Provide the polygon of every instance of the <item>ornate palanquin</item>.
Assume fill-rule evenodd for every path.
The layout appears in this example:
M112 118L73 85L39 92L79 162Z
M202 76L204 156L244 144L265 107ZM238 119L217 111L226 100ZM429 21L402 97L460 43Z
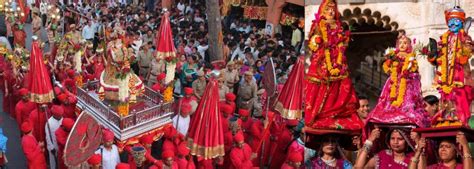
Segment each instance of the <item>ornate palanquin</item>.
M90 90L91 88L83 87L85 88L78 87L77 94L78 102L77 107L81 110L89 113L102 125L111 130L114 134L119 146L127 145L136 143L140 136L144 134L155 133L156 138L160 137L164 128L171 125L172 106L173 100L164 103L162 94L156 92L149 88L145 87L143 94L137 98L137 102L129 105L129 114L125 116L120 116L118 112L119 107L116 103L109 101L101 101L95 90ZM97 86L98 81L87 83L87 86Z

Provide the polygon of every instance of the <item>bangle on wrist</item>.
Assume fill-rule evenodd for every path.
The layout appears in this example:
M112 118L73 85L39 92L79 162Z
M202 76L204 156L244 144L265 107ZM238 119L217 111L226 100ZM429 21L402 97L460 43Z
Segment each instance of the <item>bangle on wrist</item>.
M371 148L373 144L372 141L368 140L366 140L362 148L364 148L362 150L367 152L368 153L369 153Z
M466 159L471 159L472 157L472 155L467 153L463 155L463 158Z

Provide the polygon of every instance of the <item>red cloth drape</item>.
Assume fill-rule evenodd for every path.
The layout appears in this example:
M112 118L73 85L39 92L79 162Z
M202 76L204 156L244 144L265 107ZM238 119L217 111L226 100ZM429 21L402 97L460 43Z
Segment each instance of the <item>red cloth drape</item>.
M188 133L188 146L191 150L191 154L199 157L203 159L210 159L215 158L219 156L224 156L224 136L223 129L221 123L222 118L219 109L219 96L218 85L216 79L211 79L206 87L204 94L194 115L191 121Z

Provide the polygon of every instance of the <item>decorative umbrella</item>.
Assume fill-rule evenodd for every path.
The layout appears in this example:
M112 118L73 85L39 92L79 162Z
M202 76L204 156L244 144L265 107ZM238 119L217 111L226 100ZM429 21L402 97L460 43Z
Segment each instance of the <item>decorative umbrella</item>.
M48 113L47 111L43 112L40 108L40 105L52 102L54 96L54 92L52 87L51 80L48 70L45 65L42 55L42 52L39 46L38 36L33 36L32 38L33 40L31 49L29 71L30 71L27 77L28 78L27 83L28 81L27 87L30 91L30 100L33 102L38 103L36 114L35 128L39 129L44 128L45 124L47 127L47 131L44 132L49 132L49 138L45 138L45 133L40 132L38 139L44 142L44 139L48 139L53 140L51 136L52 134L50 128L49 123L47 123ZM46 104L42 106L47 106ZM33 118L35 116L32 114ZM42 131L41 129L37 131Z
M224 138L223 129L221 125L221 114L219 110L219 97L218 84L216 78L212 76L206 88L204 94L201 100L194 116L191 120L190 127L189 126L187 145L191 149L191 154L196 156L205 160L215 158L220 156L224 156Z
M174 79L176 64L176 49L173 41L173 37L171 27L169 16L170 14L167 9L168 8L164 8L163 11L164 13L162 17L159 31L156 37L156 42L157 48L156 53L156 57L161 59L165 59L166 61L166 74L165 83L169 83L170 82Z
M54 97L54 94L49 73L46 67L42 56L42 52L39 46L39 42L36 37L33 37L33 41L31 50L30 61L30 72L27 77L29 78L27 86L31 93L30 98L31 96L31 101L39 104L48 103L52 101Z
M278 99L275 106L275 110L279 112L283 118L288 119L301 119L302 117L303 94L304 74L304 57L299 57L290 74L282 90L279 94Z

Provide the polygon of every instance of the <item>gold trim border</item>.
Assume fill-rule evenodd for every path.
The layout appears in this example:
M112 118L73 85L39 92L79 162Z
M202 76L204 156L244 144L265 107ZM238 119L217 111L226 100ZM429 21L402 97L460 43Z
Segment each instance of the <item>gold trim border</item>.
M187 146L190 150L190 152L192 155L199 156L205 159L212 159L220 156L224 156L225 154L224 145L220 145L213 147L206 147L196 144L193 139L189 138L187 140Z
M280 113L283 118L291 120L298 120L302 118L302 115L303 111L301 110L294 110L286 109L284 108L282 103L278 101L275 106L275 110L276 110Z
M157 51L156 53L156 57L162 58L163 59L167 57L176 57L176 53L175 51L171 52L163 52Z
M329 77L329 79L325 80L327 79L321 79L313 77L307 76L306 79L311 82L314 83L329 83L329 82L341 80L346 78L350 75L346 73L346 74L338 76L339 77Z
M52 90L51 91L45 94L41 94L31 93L30 96L31 101L37 103L41 104L46 103L47 103L51 102L54 98L54 94Z

